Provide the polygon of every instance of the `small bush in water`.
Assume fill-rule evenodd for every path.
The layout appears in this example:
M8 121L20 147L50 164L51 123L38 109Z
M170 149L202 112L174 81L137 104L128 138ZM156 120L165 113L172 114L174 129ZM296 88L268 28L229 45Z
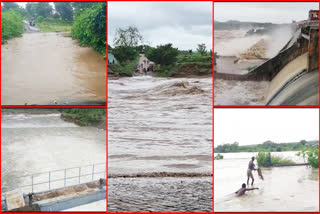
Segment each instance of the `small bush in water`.
M303 149L299 152L297 154L298 156L302 156L305 160L306 157L308 162L313 168L319 168L319 149L317 148L305 148Z
M213 160L220 160L224 158L224 156L220 154L219 154L213 158L215 159Z
M23 24L21 15L17 12L13 10L8 10L10 11L2 12L1 15L1 36L2 42L14 37L18 37L22 35L23 31Z
M283 165L290 164L294 164L294 162L293 161L289 159L276 156L272 156L270 152L266 152L260 151L258 154L257 159L256 157L257 161L259 167L268 167L276 165Z

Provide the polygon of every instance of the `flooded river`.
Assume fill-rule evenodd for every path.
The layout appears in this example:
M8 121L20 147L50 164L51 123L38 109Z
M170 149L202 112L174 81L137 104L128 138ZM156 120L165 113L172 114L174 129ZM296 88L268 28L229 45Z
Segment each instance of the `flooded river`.
M214 52L217 52L218 56L215 68L217 73L225 73L242 75L248 73L250 69L257 67L268 59L276 55L289 40L293 33L291 28L281 27L283 28L275 29L267 35L245 35L249 29L229 30L216 30L214 33ZM230 80L216 79L214 86L215 95L214 96L214 105L265 105L269 90L270 82L266 81L244 81Z
M212 138L212 113L211 109L212 97L212 78L192 79L168 79L148 77L134 77L132 78L123 78L116 80L109 80L109 110L108 114L109 120L109 142L108 146L109 158L109 174L147 173L167 171L168 172L192 172L211 173L212 169L211 164Z
M256 172L253 173L255 180L254 187L258 187L259 190L250 191L241 197L236 197L234 193L240 188L242 183L246 183L247 178L246 173L247 167L251 157L257 153L226 153L223 160L214 160L214 212L224 211L229 212L233 211L246 212L296 212L300 211L307 212L319 212L319 170L304 166L286 167L262 168L264 180L259 179ZM296 156L296 152L275 152L274 155L285 157L293 160L298 163L302 163L305 161L301 158Z
M2 105L34 105L43 105L54 104L54 100L61 104L104 104L106 101L106 62L101 55L90 48L86 47L80 47L77 41L73 40L61 33L25 33L22 37L9 40L7 44L1 46L2 93Z
M93 164L106 162L106 137L105 130L92 127L80 127L72 123L69 123L62 120L59 113L49 114L29 114L25 113L17 114L13 114L3 113L1 118L2 122L1 149L1 181L2 193L16 188L27 183L22 176L45 172L53 170L60 170L66 168L91 165ZM105 163L101 170L105 169ZM46 181L49 178L45 177ZM69 177L72 175L66 175Z
M109 180L109 191L108 211L155 211L159 212L172 211L212 211L212 176L212 78L183 78L175 79L157 78L142 76L143 77L122 78L114 80L109 80L108 85L109 94L108 129L108 164L109 176L115 177ZM179 176L172 178L167 176L179 173L186 175L196 173L196 178L180 177ZM161 172L167 172L159 177L149 179L146 175L152 176ZM124 175L137 175L138 178L120 178ZM192 193L202 192L202 197Z

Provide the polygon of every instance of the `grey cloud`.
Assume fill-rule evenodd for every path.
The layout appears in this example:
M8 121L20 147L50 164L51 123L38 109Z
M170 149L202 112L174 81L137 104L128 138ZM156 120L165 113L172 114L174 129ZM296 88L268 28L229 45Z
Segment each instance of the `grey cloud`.
M108 40L111 44L116 29L120 27L124 28L130 25L137 26L144 35L145 40L152 42L154 44L161 44L168 40L171 38L177 38L174 34L183 35L183 37L186 41L181 42L182 46L178 48L184 49L188 49L192 48L195 49L196 45L202 42L194 37L198 35L200 39L203 36L211 37L207 40L210 41L212 37L212 2L108 2ZM166 32L160 32L156 29L171 29ZM163 34L163 38L151 33L152 32L156 32L159 34ZM211 47L211 43L206 44Z

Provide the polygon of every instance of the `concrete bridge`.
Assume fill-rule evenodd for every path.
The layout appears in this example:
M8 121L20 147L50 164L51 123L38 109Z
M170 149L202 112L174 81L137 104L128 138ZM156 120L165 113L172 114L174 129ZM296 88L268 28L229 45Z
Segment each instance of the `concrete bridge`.
M71 168L46 172L23 177L27 180L32 182L2 194L1 207L3 211L23 212L28 211L34 212L35 211L61 211L75 207L106 199L106 164L104 163Z

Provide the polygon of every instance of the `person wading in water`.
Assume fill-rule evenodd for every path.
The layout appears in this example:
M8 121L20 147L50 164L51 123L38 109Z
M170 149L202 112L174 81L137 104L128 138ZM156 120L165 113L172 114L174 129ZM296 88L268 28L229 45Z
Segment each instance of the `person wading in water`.
M254 170L258 170L256 169L255 168L254 159L256 158L252 157L251 161L249 163L247 171L247 185L249 185L249 181L251 177L252 181L251 185L253 185L254 181L253 173L251 172Z
M237 191L234 193L238 195L236 196L241 196L245 194L246 191L249 191L258 189L260 188L246 188L246 184L244 183L243 183L241 188Z

